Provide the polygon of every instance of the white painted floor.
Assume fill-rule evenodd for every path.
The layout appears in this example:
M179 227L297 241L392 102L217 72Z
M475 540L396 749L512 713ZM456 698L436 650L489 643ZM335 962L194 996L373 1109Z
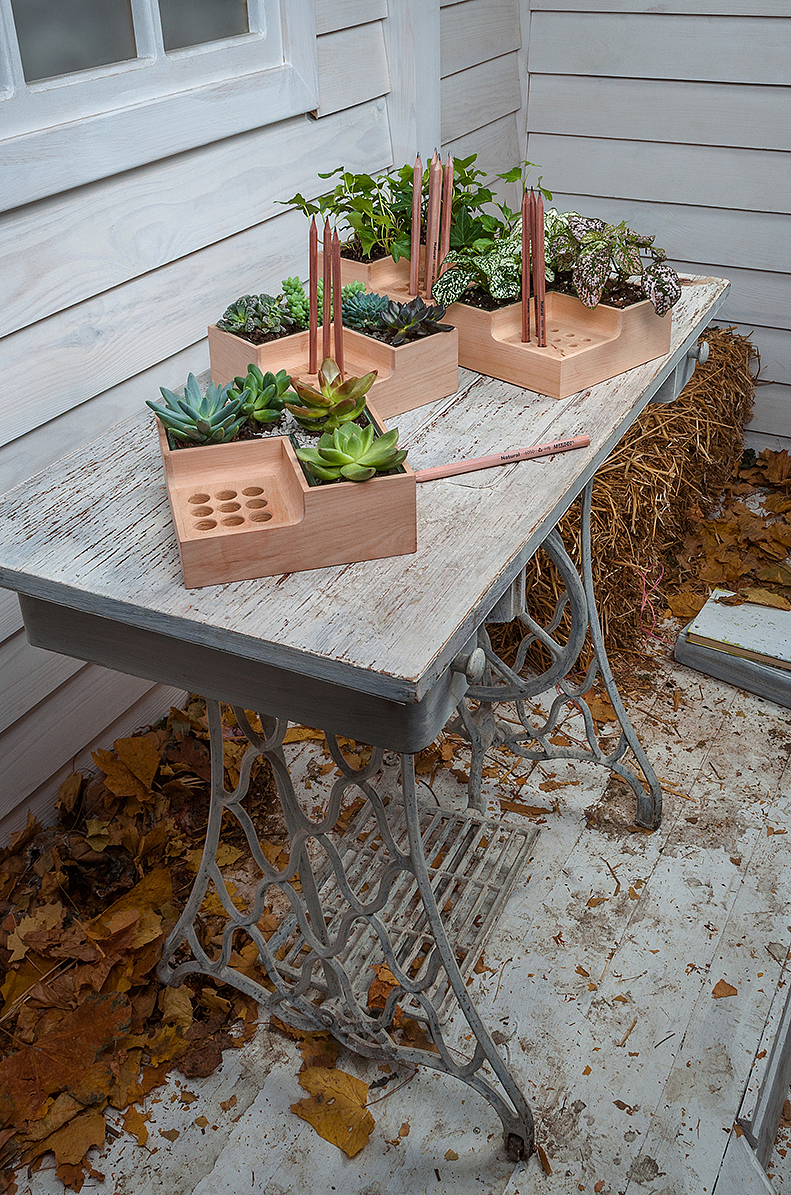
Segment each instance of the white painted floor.
M654 835L628 832L632 807L594 765L541 764L521 787L516 782L530 767L520 763L504 783L489 779L491 813L499 812L498 797L519 793L523 801L548 808L535 850L485 952L493 971L475 977L470 989L535 1109L538 1135L553 1172L545 1175L537 1157L514 1167L503 1158L499 1122L483 1099L459 1083L427 1071L372 1090L375 1127L367 1147L351 1161L288 1110L304 1094L297 1084L300 1057L294 1044L264 1028L248 1046L228 1053L220 1070L201 1082L176 1078L147 1101L152 1115L146 1147L123 1133L94 1164L107 1178L87 1181L83 1189L115 1195L289 1195L293 1193L371 1195L486 1192L492 1195L705 1195L712 1192L773 994L782 980L791 941L791 835L789 830L791 712L666 662L651 689L628 704L636 726L666 788L664 824ZM52 1172L44 1171L20 1184L21 1195L48 1195L61 1189ZM337 1064L371 1083L384 1077L376 1064L343 1053ZM713 990L721 979L736 988L736 995L714 998ZM598 802L598 817L590 829L583 811ZM312 744L301 747L303 765L320 749ZM160 1133L178 1129L173 1142Z

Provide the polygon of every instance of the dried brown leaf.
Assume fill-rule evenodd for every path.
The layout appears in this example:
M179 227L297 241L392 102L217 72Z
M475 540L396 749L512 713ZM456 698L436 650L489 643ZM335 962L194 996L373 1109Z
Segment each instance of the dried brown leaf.
M344 1072L324 1067L311 1067L299 1074L300 1085L310 1093L310 1098L300 1100L291 1106L291 1111L308 1122L322 1138L335 1145L351 1158L363 1149L375 1125L374 1119L367 1109L368 1086L360 1080Z

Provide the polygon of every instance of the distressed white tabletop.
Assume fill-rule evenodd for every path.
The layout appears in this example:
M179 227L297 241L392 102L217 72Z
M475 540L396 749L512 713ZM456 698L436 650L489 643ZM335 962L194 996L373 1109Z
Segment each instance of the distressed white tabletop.
M556 400L464 370L460 393L397 419L413 469L584 433L590 436L590 448L418 486L418 552L412 555L190 590L183 585L153 421L147 410L1 497L0 585L34 597L399 701L421 700L716 312L729 286L723 279L686 278L682 298L674 309L671 353L566 399Z

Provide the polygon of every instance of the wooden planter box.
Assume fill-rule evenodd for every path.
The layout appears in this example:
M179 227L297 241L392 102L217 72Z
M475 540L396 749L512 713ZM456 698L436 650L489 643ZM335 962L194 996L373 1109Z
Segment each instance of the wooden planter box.
M459 365L555 398L564 398L667 353L670 347L671 314L659 318L648 299L622 310L602 304L590 310L573 296L548 291L546 298L546 348L538 347L531 318L531 342L521 341L521 304L517 303L491 312L461 303L452 304L444 318L459 330Z
M458 390L458 331L439 333L395 348L351 329L344 329L345 376L361 376L375 368L379 373L368 396L378 418L385 420L452 394ZM304 331L260 345L254 345L211 324L208 330L212 381L224 384L247 372L248 364L255 363L263 372L283 369L301 381L316 384L316 376L308 373L308 332ZM322 350L319 336L319 356Z
M355 281L363 282L366 290L396 298L401 301L409 297L410 260L401 258L397 264L390 256L370 263L358 262L341 256L341 281L343 286ZM319 249L319 276L323 270L323 252ZM420 253L423 261L426 248L422 247Z
M412 553L417 550L415 472L404 462L399 473L359 483L310 484L287 436L172 450L162 424L157 420L159 442L185 585L190 588Z

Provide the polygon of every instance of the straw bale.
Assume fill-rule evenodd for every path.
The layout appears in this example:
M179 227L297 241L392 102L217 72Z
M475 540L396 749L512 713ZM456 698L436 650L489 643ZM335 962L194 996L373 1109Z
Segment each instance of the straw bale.
M699 366L677 400L669 405L648 405L595 478L592 500L593 576L605 642L611 662L622 675L628 674L643 654L645 637L652 633L657 613L665 606L665 588L675 569L674 551L690 528L713 510L734 474L743 453L744 428L752 412L759 355L751 340L732 329L711 327L702 336L710 345L709 362ZM545 626L563 589L554 567L540 551L527 567L528 611ZM517 621L488 627L494 646L506 660L512 660L525 628ZM580 523L577 503L558 525L568 551L579 567ZM579 661L584 668L592 657L589 640ZM531 665L547 662L536 654Z

